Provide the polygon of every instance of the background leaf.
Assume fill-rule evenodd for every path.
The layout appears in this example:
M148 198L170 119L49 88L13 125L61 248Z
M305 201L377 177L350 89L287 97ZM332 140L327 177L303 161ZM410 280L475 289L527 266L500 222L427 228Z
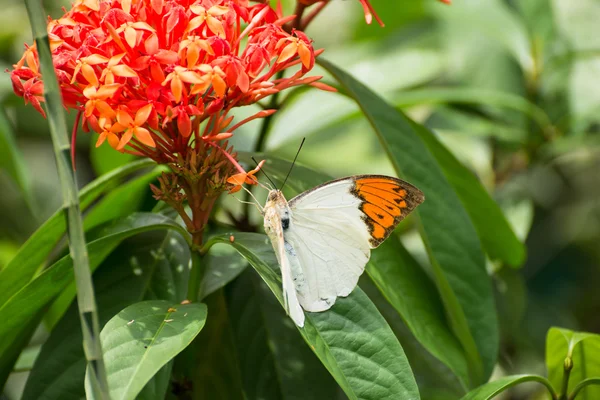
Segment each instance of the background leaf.
M411 122L362 84L335 66L321 59L319 63L327 69L342 85L345 91L358 103L380 140L397 172L424 192L426 200L416 211L422 224L422 237L429 254L436 282L454 331L466 352L472 378L471 385L484 382L491 373L496 359L498 348L498 329L490 282L486 274L484 258L476 231L457 195L446 179L441 169L415 131Z
M6 172L19 187L28 206L33 209L33 199L31 191L30 184L26 168L21 151L17 147L11 125L6 116L4 111L0 109L0 172Z
M477 231L485 250L491 259L499 259L515 267L521 266L525 259L525 248L523 243L519 241L503 214L500 208L486 191L475 175L459 162L454 155L441 144L431 131L416 123L412 123L412 127L422 140L441 167L446 178L455 190L469 215Z

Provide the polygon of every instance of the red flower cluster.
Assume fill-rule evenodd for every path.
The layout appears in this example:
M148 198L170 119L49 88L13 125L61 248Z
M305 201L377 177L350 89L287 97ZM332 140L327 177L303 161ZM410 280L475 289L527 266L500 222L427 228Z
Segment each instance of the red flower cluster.
M292 86L307 84L324 87L315 83L320 77L303 78L314 65L315 53L308 37L300 31L285 32L283 25L294 17L285 18L266 4L251 4L246 0L77 0L63 17L49 22L48 29L54 63L65 105L82 113L84 131L91 129L99 134L97 146L106 141L117 150L148 156L159 162L174 162L177 154L185 155L193 133L196 144L201 140L210 145L229 136L241 123L229 128L233 118L226 115L234 107L255 103L265 97ZM11 73L14 90L43 114L40 104L43 90L36 48L31 45ZM276 79L277 72L297 66L296 72L288 78ZM264 117L270 113L264 111L247 120Z

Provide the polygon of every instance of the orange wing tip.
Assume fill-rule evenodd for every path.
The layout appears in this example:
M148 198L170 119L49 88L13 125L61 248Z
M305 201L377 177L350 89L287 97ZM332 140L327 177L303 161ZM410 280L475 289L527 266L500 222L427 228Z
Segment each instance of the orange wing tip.
M398 224L420 204L425 200L422 192L412 185L396 178L381 176L365 176L356 179L351 193L361 200L360 210L364 213L363 219L371 235L370 243L373 248L378 247L391 234Z

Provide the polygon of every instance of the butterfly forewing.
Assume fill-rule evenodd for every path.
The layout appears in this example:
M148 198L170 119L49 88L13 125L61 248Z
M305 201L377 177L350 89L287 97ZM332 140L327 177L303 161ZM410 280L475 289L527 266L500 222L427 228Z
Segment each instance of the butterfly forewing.
M354 178L353 194L361 201L360 208L364 215L363 219L369 231L371 237L369 241L373 248L377 247L386 239L400 222L418 205L424 201L423 193L415 187L399 179L383 176L367 175Z

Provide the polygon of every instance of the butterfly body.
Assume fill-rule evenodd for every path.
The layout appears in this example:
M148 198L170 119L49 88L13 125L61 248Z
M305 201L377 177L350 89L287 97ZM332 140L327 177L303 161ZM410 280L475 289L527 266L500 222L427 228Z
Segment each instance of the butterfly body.
M270 191L263 212L265 230L274 248L281 269L284 303L287 312L298 326L304 326L304 310L311 312L325 311L333 305L338 297L347 297L356 286L370 256L370 250L378 246L387 238L402 219L424 200L422 192L413 186L396 178L376 175L361 175L331 181L298 195L288 202L279 190Z

